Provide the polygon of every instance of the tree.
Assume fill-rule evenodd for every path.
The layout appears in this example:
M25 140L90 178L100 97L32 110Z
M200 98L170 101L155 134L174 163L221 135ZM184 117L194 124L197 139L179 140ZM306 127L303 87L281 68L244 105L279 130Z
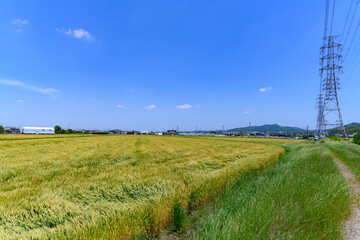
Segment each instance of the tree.
M55 133L61 133L62 128L58 125L57 125L53 128L55 129Z
M70 129L65 130L68 132L66 133L70 133L70 134L74 132L72 131L74 130Z
M2 125L0 125L0 133L1 135L4 131L4 129Z
M354 136L353 141L355 143L360 145L360 132L358 133L356 133L358 134Z

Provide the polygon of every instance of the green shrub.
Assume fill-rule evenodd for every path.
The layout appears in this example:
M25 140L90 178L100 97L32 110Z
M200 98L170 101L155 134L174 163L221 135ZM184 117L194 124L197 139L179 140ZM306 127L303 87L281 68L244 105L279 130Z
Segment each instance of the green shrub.
M355 143L360 145L360 133L358 133L358 134L354 136L353 141Z
M53 128L55 129L55 133L61 133L62 128L58 125L57 125Z

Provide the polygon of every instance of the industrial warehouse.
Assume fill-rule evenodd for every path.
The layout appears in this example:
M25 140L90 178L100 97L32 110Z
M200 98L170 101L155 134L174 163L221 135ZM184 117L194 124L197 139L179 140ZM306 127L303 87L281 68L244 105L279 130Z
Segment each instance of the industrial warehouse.
M49 134L55 134L55 130L54 127L25 127L21 128L11 127L4 127L4 133L11 134Z

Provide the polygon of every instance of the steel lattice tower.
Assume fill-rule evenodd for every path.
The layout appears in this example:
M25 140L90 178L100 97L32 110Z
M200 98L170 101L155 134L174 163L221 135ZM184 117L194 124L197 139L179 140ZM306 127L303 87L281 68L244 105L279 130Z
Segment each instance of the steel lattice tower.
M346 131L343 123L341 111L338 96L339 84L340 86L339 78L338 76L342 74L342 54L341 56L342 48L342 44L334 42L338 36L324 36L324 45L320 49L320 70L321 82L319 98L317 100L318 115L317 120L317 128L318 136L321 137L328 135L327 129L332 128L339 128L344 136L347 137Z

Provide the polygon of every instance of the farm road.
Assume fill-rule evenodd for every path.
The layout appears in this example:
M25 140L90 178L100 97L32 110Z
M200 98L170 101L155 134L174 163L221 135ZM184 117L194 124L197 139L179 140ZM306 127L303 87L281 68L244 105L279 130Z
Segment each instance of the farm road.
M344 239L349 240L360 240L360 184L355 174L340 160L334 155L333 154L333 158L343 176L344 176L349 187L350 191L354 198L354 201L352 209L352 215L345 224L344 229Z

